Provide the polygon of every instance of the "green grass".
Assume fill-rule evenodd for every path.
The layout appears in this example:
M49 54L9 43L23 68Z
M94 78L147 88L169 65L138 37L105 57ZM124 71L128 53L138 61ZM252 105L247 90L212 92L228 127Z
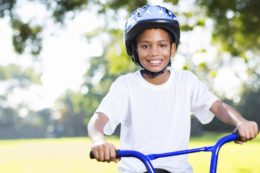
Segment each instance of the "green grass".
M219 155L218 169L218 173L260 173L260 137L259 137L253 141L245 143L241 145L235 144L232 142L225 145L222 148ZM195 173L205 173L209 172L210 159L211 153L202 153L190 154L189 159L193 167ZM202 146L213 145L215 141L224 134L211 134L205 136L202 138L192 138L191 142L190 147L198 147Z
M113 163L102 163L89 159L89 152L90 140L87 138L64 138L60 139L43 139L9 140L0 140L0 173L117 173L117 164ZM228 144L222 148L219 159L218 173L260 173L260 136L256 140L242 145L236 145L233 143ZM196 154L191 154L189 159L193 166L195 173L208 173L210 153L198 153ZM190 147L199 147L213 144L221 135L213 134L198 138L192 138ZM118 139L113 138L108 139L118 147Z

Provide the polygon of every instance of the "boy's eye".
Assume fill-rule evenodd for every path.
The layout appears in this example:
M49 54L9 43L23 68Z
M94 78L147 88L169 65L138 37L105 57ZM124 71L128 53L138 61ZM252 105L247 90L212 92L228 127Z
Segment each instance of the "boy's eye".
M160 47L164 48L168 46L167 44L160 44Z
M148 45L144 44L140 46L140 47L144 49L148 48Z

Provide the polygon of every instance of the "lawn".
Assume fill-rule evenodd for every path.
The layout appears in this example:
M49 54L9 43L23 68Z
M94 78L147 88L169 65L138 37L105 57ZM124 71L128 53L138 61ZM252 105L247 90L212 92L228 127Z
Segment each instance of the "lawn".
M59 139L35 139L13 140L0 140L0 173L117 173L117 164L113 163L101 163L88 159L89 152L90 140L87 138L63 138ZM223 147L220 154L218 172L221 173L260 173L260 136L253 142L246 143L242 145L237 145L231 143ZM194 173L207 173L209 169L209 161L210 153L200 153L196 154L191 154L189 159L194 167ZM215 140L219 138L221 135L212 134L197 138L192 138L190 147L198 147L213 144ZM118 139L114 138L109 138L117 147L118 143Z

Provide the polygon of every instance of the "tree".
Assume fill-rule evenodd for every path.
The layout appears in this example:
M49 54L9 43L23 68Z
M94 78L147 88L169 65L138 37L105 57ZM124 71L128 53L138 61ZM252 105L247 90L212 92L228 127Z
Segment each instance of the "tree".
M24 122L20 116L21 115L19 115L22 110L29 110L29 108L24 104L23 103L17 104L10 103L10 97L13 97L15 91L20 90L25 90L29 88L32 84L38 84L40 83L40 79L39 74L35 73L33 68L23 68L15 64L11 64L7 65L4 65L0 66L0 81L1 89L5 89L0 94L0 131L11 131L16 129L14 128L19 128ZM0 136L5 137L9 136L7 134L3 132ZM11 135L12 134L8 132L8 134L10 134ZM14 136L10 136L8 137L12 137Z
M3 18L5 17L10 19L11 26L13 30L13 35L12 39L14 48L17 53L22 54L26 51L27 53L31 53L33 55L37 55L40 53L42 46L42 34L45 24L39 23L32 15L30 21L24 21L19 13L18 9L22 6L27 3L42 4L44 7L50 14L56 23L63 23L65 17L66 19L68 13L73 15L87 5L88 0L61 0L53 1L37 0L33 1L27 0L23 1L11 0L2 0L0 3L0 17Z
M251 120L253 120L257 122L259 127L260 125L259 107L260 103L260 85L259 83L260 75L256 75L255 78L254 82L256 85L247 86L244 91L242 97L239 108L240 112Z
M28 20L23 17L20 9L28 4L41 5L50 13L56 23L63 23L63 19L66 18L66 14L72 11L75 12L80 10L80 6L84 6L88 2L83 0L79 1L68 1L64 0L54 1L44 1L40 0L32 1L28 0L22 1L10 0L8 1L4 0L0 2L0 15L1 19L6 19L10 22L10 26L13 30L12 41L15 52L20 55L23 54L27 54L32 55L32 60L38 63L38 59L36 58L41 52L44 27L46 23L38 21L35 16L30 16ZM1 86L5 86L4 89L5 92L1 92L0 105L0 122L2 122L1 127L8 126L10 132L11 131L17 129L17 128L21 130L24 126L31 127L37 126L37 128L47 129L47 127L50 122L50 115L47 110L41 110L37 113L30 109L26 103L20 103L17 105L11 104L9 98L13 96L13 91L22 90L29 90L31 86L40 84L40 74L35 72L33 67L24 68L15 63L0 67L0 82ZM23 118L19 115L23 112L28 116ZM52 21L52 18L47 19Z
M240 0L222 1L216 0L197 0L198 4L202 6L206 10L206 14L211 18L214 19L214 25L213 40L224 50L230 52L235 56L240 56L246 59L245 51L246 52L250 50L254 51L259 53L260 39L260 32L258 28L260 27L260 20L259 22L260 11L257 9L260 5L260 1L254 0L248 0L246 1Z
M87 112L88 108L86 105L84 97L81 93L71 91L67 91L64 96L59 99L58 106L57 105L58 110L57 110L61 115L61 116L57 121L57 125L53 127L59 131L59 127L61 127L60 132L59 132L61 136L82 136L86 135L85 119Z

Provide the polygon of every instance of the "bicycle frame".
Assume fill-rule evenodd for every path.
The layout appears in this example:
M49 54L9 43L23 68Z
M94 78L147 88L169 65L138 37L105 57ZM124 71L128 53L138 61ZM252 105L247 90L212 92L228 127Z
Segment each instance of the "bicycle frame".
M210 172L211 173L216 173L217 169L218 158L219 152L222 146L227 143L233 141L238 140L239 138L238 134L234 132L219 139L215 144L215 145L196 148L171 152L157 154L153 154L145 155L142 153L137 151L131 150L117 150L117 154L116 152L118 158L123 157L133 157L138 159L143 162L148 172L149 173L156 173L151 161L156 159L165 157L174 156L199 152L211 152ZM93 153L90 153L90 158L94 158Z

